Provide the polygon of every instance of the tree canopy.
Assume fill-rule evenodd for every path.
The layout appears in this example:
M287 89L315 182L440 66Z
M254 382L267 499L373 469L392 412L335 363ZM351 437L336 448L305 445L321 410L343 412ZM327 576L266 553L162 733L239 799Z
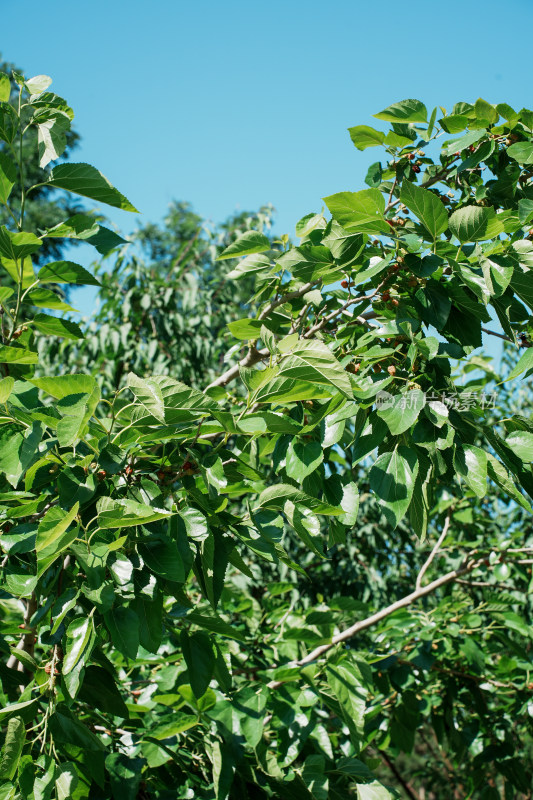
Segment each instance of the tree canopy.
M328 213L309 213L296 224L297 244L270 235L268 210L234 219L209 234L187 206L173 206L165 225L139 234L142 252L130 255L121 238L83 212L43 230L25 216L26 202L42 186L135 212L134 205L91 165L60 162L73 115L45 75L25 80L17 72L18 95L13 99L9 76L0 75L0 198L12 222L0 227L0 263L10 282L1 290L0 551L1 727L1 800L228 798L345 799L531 798L531 638L533 439L531 404L533 293L533 112L479 100L429 112L419 100L403 100L375 115L387 130L359 125L348 130L356 149L384 146L386 155L368 169L365 188L324 197ZM82 330L52 287L100 283L103 301L92 327ZM67 238L92 243L110 266L90 271L72 261L38 258L46 242ZM40 173L25 173L25 136L40 154ZM489 337L504 343L502 364L478 350Z

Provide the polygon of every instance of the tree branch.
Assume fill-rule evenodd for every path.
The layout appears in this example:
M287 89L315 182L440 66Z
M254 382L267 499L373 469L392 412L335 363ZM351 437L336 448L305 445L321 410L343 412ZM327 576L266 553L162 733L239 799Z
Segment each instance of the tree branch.
M448 511L448 513L442 531L437 541L425 563L423 565L416 579L415 590L419 590L422 584L422 580L429 567L447 535L451 519L451 515L453 511L453 506Z
M420 796L414 792L412 788L402 776L394 763L389 757L386 752L378 748L377 751L406 793L410 800L420 800Z
M441 587L472 571L483 563L484 558L478 558L466 562L464 565L443 575L425 586L414 590L413 592L367 618L359 621L333 637L330 643L324 644L317 647L304 657L284 666L304 666L318 659L338 644L351 638L386 618L398 610L410 605L425 596L432 593ZM273 680L267 684L268 688L273 689L279 688L284 682Z
M267 349L259 350L252 346L249 350L247 355L239 362L213 381L206 387L207 389L219 386L224 386L226 385L238 376L240 367L248 367L252 366L260 361L265 357L269 355L269 351Z
M332 320L338 316L351 305L365 301L370 301L379 291L381 287L381 283L380 286L370 294L352 298L347 301L341 306L333 311L328 315L322 318L322 320L314 325L304 334L302 338L307 339L311 338L315 333L324 327ZM361 319L366 319L365 315L361 315Z
M226 385L238 376L240 367L248 367L252 366L260 361L270 353L267 349L259 350L253 345L246 356L239 362L213 381L206 387L207 389ZM267 318L273 310L288 301L302 296L308 292L312 287L322 282L320 279L305 284L297 290L286 293L270 303L260 314L257 319L262 320Z
M273 310L288 301L302 296L312 289L312 287L321 283L321 279L317 279L317 280L304 284L301 288L285 294L273 301L259 314L258 319L262 320L268 317Z
M481 329L484 333L491 335L510 342L514 344L516 344L516 342L510 337L506 335L493 331L482 326Z

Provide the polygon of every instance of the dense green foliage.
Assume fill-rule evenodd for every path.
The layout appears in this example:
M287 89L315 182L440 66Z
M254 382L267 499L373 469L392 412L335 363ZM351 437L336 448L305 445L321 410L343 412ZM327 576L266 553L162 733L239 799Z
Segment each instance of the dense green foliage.
M49 78L18 79L19 95L10 103L11 79L0 75L0 198L17 224L0 227L0 262L11 282L1 290L0 462L2 703L1 800L252 798L319 800L411 798L531 798L531 565L532 561L533 431L529 377L533 372L532 324L533 112L479 101L429 115L420 101L402 100L375 116L391 124L387 133L362 125L349 130L356 148L384 145L388 158L369 167L366 189L324 198L332 219L311 213L296 224L297 246L268 236L269 213L246 216L209 235L187 207L174 206L162 229L143 229L142 252L130 256L121 239L82 214L46 232L27 225L24 209L35 190L24 179L24 136L35 134L43 167L61 157L72 115L65 101L48 92ZM91 165L60 163L32 180L129 211L133 205ZM67 236L88 241L108 256L109 267L90 272L72 261L38 262L43 242ZM65 315L53 287L96 283L102 280L100 311L86 333ZM502 374L479 351L484 329L507 340Z
M84 208L81 201L69 194L58 191L47 185L41 185L36 188L26 200L24 212L25 225L28 230L43 231L56 225L75 214L83 212ZM41 155L37 143L38 133L36 127L29 127L21 143L16 142L24 164L22 177L15 174L15 184L11 196L10 211L4 204L0 204L0 225L10 226L13 222L12 212L20 218L21 187L20 178L28 186L38 184L42 179L42 170L40 164ZM35 262L42 264L47 260L60 259L66 250L67 240L63 239L44 238L39 253L35 255ZM63 161L70 158L80 141L79 133L69 127L64 129L65 148L62 154ZM10 75L20 74L20 70L13 65L3 61L0 53L0 72ZM10 99L15 107L18 103L18 86L16 80L11 76L11 86ZM10 143L4 137L0 141L0 160L9 157ZM20 114L24 122L28 124L31 111L27 109ZM71 121L73 115L72 110L64 104ZM69 244L77 244L77 240L72 240ZM47 164L44 169L50 169Z

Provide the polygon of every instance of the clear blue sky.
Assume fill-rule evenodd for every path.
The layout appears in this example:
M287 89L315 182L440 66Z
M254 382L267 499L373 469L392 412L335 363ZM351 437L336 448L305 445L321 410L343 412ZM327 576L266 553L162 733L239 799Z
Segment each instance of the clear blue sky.
M294 224L302 215L321 208L321 197L338 191L361 189L368 165L376 160L377 149L361 153L352 146L345 128L359 123L373 124L371 115L395 101L409 97L421 99L430 107L483 97L490 102L533 107L530 34L533 17L533 0L465 0L393 2L291 0L254 3L240 0L184 2L180 0L92 0L88 3L26 0L22 6L4 3L2 57L19 65L28 76L44 72L54 77L53 89L66 98L76 111L75 125L84 140L74 159L96 165L142 212L142 220L159 221L172 198L190 201L201 215L218 222L237 209L252 210L269 201L277 208L276 232L294 232ZM126 234L135 228L137 216L111 210L108 215Z

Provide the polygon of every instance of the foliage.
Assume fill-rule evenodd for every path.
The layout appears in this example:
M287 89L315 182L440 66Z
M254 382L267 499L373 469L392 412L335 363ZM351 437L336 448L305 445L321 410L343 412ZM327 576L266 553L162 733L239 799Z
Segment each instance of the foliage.
M387 133L361 125L349 131L356 148L385 144L390 160L370 167L366 189L326 197L332 220L311 213L295 227L300 245L272 241L261 231L246 230L219 254L226 281L253 283L252 314L229 323L234 363L213 380L206 362L203 392L174 378L170 360L165 374L113 376L102 384L85 372L37 372L39 342L53 336L82 343L83 331L70 319L30 309L47 303L49 285L94 283L95 277L74 262L47 262L35 276L32 263L44 239L60 235L110 242L81 219L38 235L19 220L16 230L0 228L0 258L17 291L2 291L1 455L2 639L2 798L280 798L385 800L391 797L529 798L531 771L531 519L533 427L528 415L530 354L533 187L533 112L478 101L428 116L422 102L408 99L376 115L392 125ZM131 203L91 166L58 165L38 180L129 211ZM61 132L64 101L50 96L43 76L25 81L19 76L21 110L38 126L44 118ZM476 351L493 313L509 343L504 377ZM8 78L0 78L0 136L11 145L23 133L17 108L8 104ZM2 158L0 180L6 205L17 175L23 187L20 208L33 189L20 180L23 165L13 147L13 160ZM132 287L144 286L133 262ZM479 392L495 391L494 409ZM243 306L247 293L235 288L236 304ZM202 261L193 260L194 274L202 275Z
M249 277L237 283L226 278L231 266L215 262L217 253L253 226L265 231L270 229L272 209L266 206L254 214L240 213L215 228L206 224L185 203L172 203L162 227L150 224L139 229L134 237L137 253L131 257L131 245L124 247L118 258L95 264L95 273L101 281L97 309L81 340L45 339L40 344L40 372L45 373L76 370L94 373L105 395L124 386L128 373L170 375L196 388L203 388L208 381L214 379L223 367L231 333L225 328L229 320L238 319L246 310L251 311L250 299L253 293L253 279Z
M71 196L58 191L47 185L36 186L30 197L26 199L24 214L26 228L35 231L43 231L84 210L83 204ZM33 126L27 130L22 142L22 157L24 164L24 180L27 185L37 185L42 179L42 171L40 165L40 154L37 144L38 130ZM65 239L43 238L41 248L35 257L36 263L43 263L47 260L58 259L64 256L68 246L77 244L76 239L69 242ZM64 126L65 148L62 154L62 159L68 159L79 145L80 135L69 126L73 115L72 109L65 105L64 111L69 115L64 118L70 123ZM15 175L15 186L12 192L11 208L15 215L20 215L21 188ZM3 61L0 54L0 72L10 75L20 74L20 70L13 65ZM5 205L0 204L0 224L9 226L14 221ZM0 161L10 157L10 143L3 138L0 142ZM10 97L12 104L17 105L18 85L12 76ZM28 108L21 113L23 119L27 124L29 112ZM47 123L43 121L45 131Z

